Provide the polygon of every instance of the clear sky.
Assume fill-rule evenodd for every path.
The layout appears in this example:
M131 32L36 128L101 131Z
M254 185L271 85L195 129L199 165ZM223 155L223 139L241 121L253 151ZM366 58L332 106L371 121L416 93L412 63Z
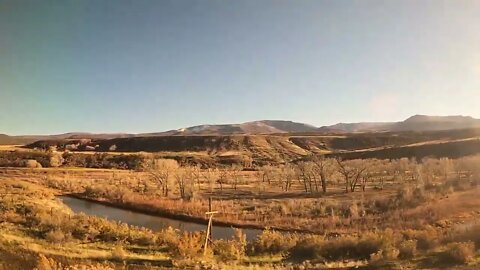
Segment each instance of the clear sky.
M304 122L319 126L339 122L402 120L414 114L451 115L461 114L480 117L480 1L402 0L395 1L297 0L170 0L94 0L70 1L0 0L0 133L15 134L48 134L75 131L102 132L153 132L201 124L232 123L264 119L278 119Z

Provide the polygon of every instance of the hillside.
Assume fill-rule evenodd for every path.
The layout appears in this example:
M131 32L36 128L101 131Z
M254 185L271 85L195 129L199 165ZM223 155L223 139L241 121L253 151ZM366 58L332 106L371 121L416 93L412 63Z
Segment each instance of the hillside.
M364 132L387 132L410 131L425 131L448 130L459 129L476 128L480 127L480 120L469 116L438 116L416 115L403 121L397 122L372 122L350 123L341 123L329 126L320 127L317 131L321 133L341 133Z
M243 134L262 134L285 133L310 132L314 132L318 129L311 125L296 122L279 120L262 120L260 121L255 121L238 124L208 125L202 125L184 128L158 133L139 134L139 136L155 136L178 135L188 136L189 135L220 135Z
M75 132L53 135L34 135L16 136L0 135L0 145L11 144L29 144L37 141L54 140L89 139L107 139L122 138L145 137L168 136L186 136L199 135L203 136L208 135L225 135L248 134L273 134L286 133L309 132L316 132L317 128L311 125L289 121L277 120L263 120L236 124L208 125L201 125L162 132L142 133L137 134L125 133L99 133Z
M477 142L463 143L480 137L480 129L473 129L414 132L409 131L395 132L354 133L337 136L325 135L300 135L286 134L264 135L227 135L161 136L118 138L111 139L53 140L38 141L25 147L29 148L46 150L53 146L60 150L66 150L85 152L106 152L129 153L141 152L162 153L175 157L189 157L201 155L220 162L227 161L232 163L250 160L257 164L280 163L300 159L307 156L317 154L340 154L346 158L363 157L393 158L402 157L444 156L480 153L480 149L476 146ZM446 146L445 143L453 143L454 150ZM444 150L436 150L437 146Z
M45 150L52 146L56 146L58 150L73 149L77 151L118 152L159 152L178 153L177 155L188 153L202 153L211 157L222 159L254 160L259 163L282 162L286 160L293 160L314 153L321 153L327 151L325 144L325 138L321 137L316 137L302 136L298 137L267 135L209 135L205 136L164 136L148 137L118 138L106 140L56 140L38 141L26 146L28 148Z
M10 145L23 144L32 142L32 141L21 137L15 136L9 136L4 134L0 134L0 145Z
M480 128L480 120L467 116L435 116L415 115L403 121L397 122L371 122L349 123L340 123L333 125L318 128L311 125L292 121L274 120L267 120L255 121L238 124L202 125L161 132L143 133L136 134L128 133L96 133L76 132L53 135L38 135L16 136L0 135L0 144L26 144L41 140L91 139L93 140L102 139L166 136L204 136L233 135L284 134L294 134L298 135L303 134L313 135L332 134L384 132L392 132L413 131L417 132Z

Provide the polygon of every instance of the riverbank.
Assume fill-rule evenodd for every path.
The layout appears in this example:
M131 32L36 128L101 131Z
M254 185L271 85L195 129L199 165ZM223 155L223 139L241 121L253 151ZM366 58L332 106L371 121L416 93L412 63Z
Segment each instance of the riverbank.
M70 197L81 200L102 205L119 209L131 211L137 213L149 215L156 217L160 217L180 221L193 223L206 226L208 223L208 218L190 215L182 213L175 213L165 209L156 208L154 209L149 206L108 201L107 199L97 198L90 198L78 193L65 193L60 196ZM260 232L266 230L274 230L280 232L288 233L311 234L320 234L309 230L288 229L277 227L267 227L256 224L248 224L224 221L217 219L213 220L214 226L220 227L231 228L231 227L240 229L257 230Z

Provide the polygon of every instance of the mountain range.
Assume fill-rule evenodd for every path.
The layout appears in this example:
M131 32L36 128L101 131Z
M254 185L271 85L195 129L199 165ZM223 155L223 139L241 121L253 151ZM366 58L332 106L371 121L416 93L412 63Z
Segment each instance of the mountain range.
M278 120L265 120L249 122L238 124L206 125L202 125L161 132L136 134L120 133L112 133L96 134L92 133L76 132L54 135L43 135L9 136L4 134L0 134L0 144L24 144L33 142L38 140L69 139L105 139L139 137L166 136L190 136L213 135L254 134L308 133L321 134L357 133L364 132L387 132L410 131L430 131L460 129L475 128L480 127L480 120L469 116L437 116L415 115L405 120L397 122L370 122L348 123L340 123L328 126L316 127L312 125L290 121Z

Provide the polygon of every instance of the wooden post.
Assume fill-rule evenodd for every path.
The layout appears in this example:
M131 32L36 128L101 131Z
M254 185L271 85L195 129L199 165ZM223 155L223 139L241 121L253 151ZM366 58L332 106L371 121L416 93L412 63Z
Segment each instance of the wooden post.
M213 198L209 197L209 212L212 212L212 199ZM208 233L207 235L211 242L212 236L212 231L210 227L209 235ZM213 223L213 214L212 214L209 220L209 224L211 220ZM209 225L211 226L211 224Z
M211 237L212 231L213 215L219 212L217 211L210 211L205 213L209 218L205 239L204 248L204 255L208 254L207 253L208 245L209 242L213 242L212 241Z

